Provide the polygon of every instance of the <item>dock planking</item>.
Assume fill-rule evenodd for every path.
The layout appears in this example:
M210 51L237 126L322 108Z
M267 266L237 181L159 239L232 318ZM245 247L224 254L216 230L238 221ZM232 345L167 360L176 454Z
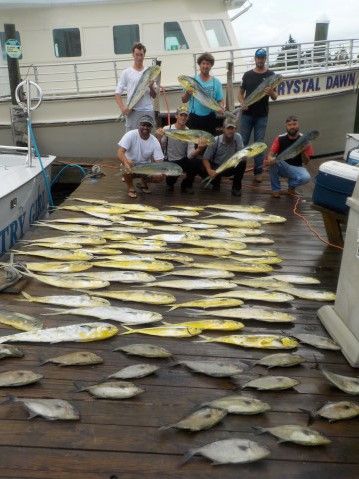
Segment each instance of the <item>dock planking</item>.
M320 350L301 344L297 350L307 360L301 367L268 369L253 363L263 356L275 352L234 347L217 343L194 342L201 338L181 340L136 335L118 336L105 341L92 343L32 344L18 344L25 354L23 359L12 358L0 360L0 372L15 369L31 369L44 375L42 382L21 388L0 388L1 398L8 396L67 399L79 409L82 419L78 422L51 422L36 418L28 421L27 413L21 405L7 402L0 404L0 445L1 451L0 478L35 479L66 479L75 477L88 479L187 478L203 479L214 478L231 479L240 476L246 479L256 478L260 475L269 479L289 478L303 479L315 473L329 479L357 477L359 473L358 418L331 424L319 417L312 426L330 438L333 442L327 447L307 448L292 444L278 444L276 439L266 434L258 436L253 428L289 424L307 425L308 414L302 410L316 410L328 401L356 400L328 384L317 368L318 363L338 373L355 376L358 372L349 366L340 352ZM253 187L251 173L247 173L241 199L231 197L229 184L224 181L220 193L197 189L195 195L180 195L178 184L174 193L166 193L164 185L153 185L151 194L139 193L138 202L165 209L175 205L207 205L211 203L255 204L264 207L266 211L287 217L286 224L264 225L265 235L276 242L265 247L276 250L284 260L282 264L274 267L274 272L312 275L321 280L321 284L312 288L335 290L340 264L341 252L319 241L293 212L295 198L285 196L275 200L269 195L267 178L260 188ZM265 414L252 416L229 415L213 429L192 434L174 430L159 431L159 427L174 423L208 401L241 391L240 384L261 374L287 375L301 381L295 390L263 392L246 389L242 393L268 402L272 409ZM182 466L183 456L188 450L213 441L233 437L249 438L267 446L271 452L269 458L253 464L212 467L206 459L196 457ZM86 392L77 392L74 382L84 385L95 384L123 367L138 362L147 362L160 366L157 374L133 381L144 389L144 393L134 398L120 401L94 399ZM323 303L296 299L292 303L274 304L247 301L248 305L295 314L296 323L276 325L245 319L245 332L297 334L301 333L326 334L315 313ZM103 169L105 176L97 180L85 180L72 195L78 197L104 199L114 202L132 202L127 197L117 163L107 162ZM194 373L175 363L184 359L246 361L250 366L237 381L227 378L213 378ZM96 319L72 315L50 316L46 305L16 301L16 295L1 294L1 305L11 310L42 317L46 327L91 321ZM92 366L62 367L52 364L40 365L47 358L82 349L96 352L104 358L104 363ZM166 360L140 358L113 351L117 346L140 342L156 344L168 348L174 357ZM111 304L161 312L169 323L194 318L185 308L168 312L169 307L130 303L113 300ZM324 238L325 232L320 213L310 209L310 190L305 188L300 210ZM33 295L67 294L68 290L55 288L29 279L24 290ZM206 295L206 291L188 292L155 288L159 291L169 291L181 302ZM58 230L33 227L25 239L62 235ZM78 216L75 212L56 210L51 217L63 218ZM109 289L132 289L131 285L112 283ZM0 335L13 334L13 330L0 325ZM36 261L41 259L18 256L19 260ZM65 204L75 204L69 196ZM132 287L147 289L145 284Z

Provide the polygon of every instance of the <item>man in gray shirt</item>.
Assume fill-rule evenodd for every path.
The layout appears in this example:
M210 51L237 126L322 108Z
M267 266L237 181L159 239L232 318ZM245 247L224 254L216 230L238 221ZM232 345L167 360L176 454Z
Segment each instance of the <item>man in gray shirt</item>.
M239 133L236 133L236 118L229 117L224 120L223 127L223 134L216 137L213 145L208 146L203 156L203 165L208 175L213 178L212 181L212 191L220 191L220 184L222 176L229 177L233 176L232 195L237 196L241 196L241 188L242 180L246 167L246 159L242 160L235 168L228 169L219 174L214 170L226 161L238 151L244 148L242 137Z
M194 145L195 144L185 142L172 138L167 137L164 133L168 129L174 130L178 129L183 130L188 129L186 125L189 116L186 105L181 105L176 112L176 121L174 124L166 126L157 130L156 135L160 142L164 153L165 160L173 162L181 166L186 175L181 184L181 192L193 194L193 183L196 175L198 174L204 178L204 173L201 156L205 148L200 141L197 150ZM167 187L168 191L174 191L174 186L178 177L166 177Z

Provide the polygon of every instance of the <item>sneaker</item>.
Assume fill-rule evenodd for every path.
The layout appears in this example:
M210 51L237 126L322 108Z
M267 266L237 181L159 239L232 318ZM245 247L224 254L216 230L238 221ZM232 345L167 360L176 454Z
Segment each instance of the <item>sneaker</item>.
M237 197L241 196L241 189L232 188L232 192L231 192L233 196L237 196Z

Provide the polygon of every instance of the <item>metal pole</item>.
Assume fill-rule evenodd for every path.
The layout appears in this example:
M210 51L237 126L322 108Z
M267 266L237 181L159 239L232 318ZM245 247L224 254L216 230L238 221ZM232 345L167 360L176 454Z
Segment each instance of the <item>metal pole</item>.
M32 167L33 152L32 151L31 128L31 93L30 88L31 88L29 79L27 77L26 82L26 104L27 118L27 122L28 150L27 163L29 167Z

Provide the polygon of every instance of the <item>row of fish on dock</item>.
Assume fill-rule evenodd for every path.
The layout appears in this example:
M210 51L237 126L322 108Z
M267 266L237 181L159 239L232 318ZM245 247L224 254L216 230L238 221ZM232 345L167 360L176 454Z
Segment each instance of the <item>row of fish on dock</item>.
M285 223L285 218L265 213L261 207L241 205L178 206L162 211L148 205L112 203L101 200L73 198L77 203L58 208L81 216L51 219L38 223L39 228L54 229L66 234L27 240L22 249L12 250L16 255L42 257L45 261L28 261L4 266L6 286L10 276L24 276L51 286L72 290L73 294L34 296L23 290L20 301L38 303L57 307L44 312L45 316L75 315L94 318L98 321L44 328L41 319L4 309L0 311L0 323L18 328L23 332L0 337L0 357L22 357L23 352L9 342L42 342L47 343L96 341L113 337L123 328L122 335L136 334L170 338L195 338L196 342L226 344L248 348L283 350L295 349L301 344L334 351L341 349L330 338L309 334L260 333L238 334L246 325L238 320L275 325L295 323L295 315L275 310L244 305L246 301L283 304L292 303L296 298L315 301L334 301L335 295L331 292L307 288L320 283L315 278L277 273L272 266L283 262L274 249L259 249L274 242L263 236L265 224ZM298 366L306 360L299 354L282 352L263 357L254 364L224 361L177 360L175 364L211 377L228 377L243 388L253 388L259 391L279 391L297 387L300 381L291 377L268 375L245 381L241 375L246 374L257 364L268 368ZM228 414L260 414L272 409L269 404L249 396L233 394L204 404L197 410L169 427L193 431L208 429L219 423ZM129 381L156 373L160 368L152 364L138 363L115 372L92 386L76 385L79 391L86 391L96 398L123 399L143 394L144 389ZM250 462L269 456L269 450L253 441L235 438L213 443L189 452L186 458L198 453L217 463L232 463ZM59 419L74 420L81 418L79 412L66 400L10 397L10 401L21 402L30 412L31 417L38 415L51 420ZM331 441L313 428L297 425L285 425L260 430L285 441L303 445L325 445ZM359 405L351 401L341 401L323 406L314 414L331 420L348 419L359 415ZM79 351L45 359L44 363L53 363L61 366L102 364L103 360L99 355L89 351ZM161 359L172 358L172 352L151 343L119 345L114 349L129 355ZM0 373L0 388L33 384L44 377L31 371L19 370ZM359 379L340 375L321 368L328 381L347 394L359 394ZM140 303L170 307L167 316L157 312L112 305L109 300ZM207 294L180 303L172 293L156 291L156 287L181 291L201 291ZM170 311L183 309L188 320L173 323ZM127 289L109 289L112 282L131 286ZM207 332L237 332L220 336L203 335ZM135 284L144 284L147 289L132 289ZM267 274L259 277L249 277L245 274ZM181 279L166 279L172 275ZM221 291L209 296L209 291ZM163 233L151 234L152 229ZM114 321L116 325L103 321Z

